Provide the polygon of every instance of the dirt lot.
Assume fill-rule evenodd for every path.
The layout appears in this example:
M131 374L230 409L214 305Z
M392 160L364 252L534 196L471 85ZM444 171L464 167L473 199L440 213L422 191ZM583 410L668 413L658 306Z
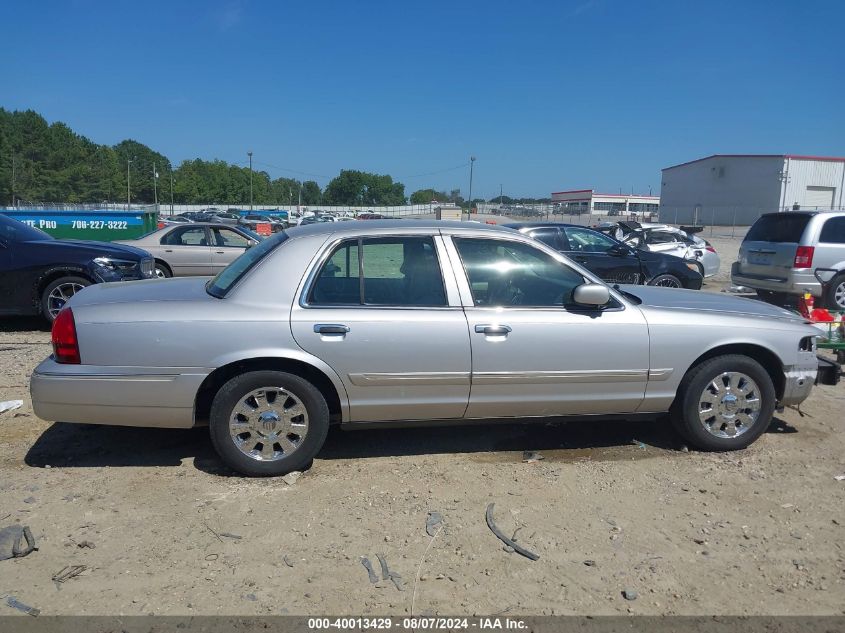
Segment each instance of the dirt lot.
M24 399L24 408L0 415L0 526L19 523L31 526L41 549L25 558L0 562L0 596L11 595L47 614L408 614L616 614L839 614L845 612L845 482L833 478L845 472L844 387L818 387L800 415L791 409L777 416L769 432L748 450L729 454L685 452L675 434L660 424L582 424L355 432L333 431L314 466L294 482L241 479L220 467L204 429L178 431L77 426L44 422L33 416L26 386L33 367L49 353L49 333L35 320L7 320L0 325L0 400ZM505 551L484 522L485 507L494 501L497 525L540 556L536 562ZM371 584L359 557L367 555L380 578L378 554L384 554L391 570L401 575L402 591L389 580ZM722 257L723 275L707 284L706 291L722 290L739 240L712 238ZM60 585L50 578L67 565L86 565L86 572ZM427 512L441 512L446 525L433 539L425 533ZM538 450L546 459L523 464L524 450ZM636 600L624 600L622 590L636 591ZM3 601L0 614L15 613Z

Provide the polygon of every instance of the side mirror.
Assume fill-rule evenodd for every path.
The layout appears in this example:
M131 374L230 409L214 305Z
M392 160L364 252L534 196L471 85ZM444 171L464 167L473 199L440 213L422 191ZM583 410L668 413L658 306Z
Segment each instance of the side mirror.
M613 246L609 248L607 252L612 255L622 256L630 254L631 250L629 247L623 244L619 244Z
M606 305L610 300L610 293L608 287L601 284L591 283L585 283L575 288L573 294L573 300L580 305L598 307Z

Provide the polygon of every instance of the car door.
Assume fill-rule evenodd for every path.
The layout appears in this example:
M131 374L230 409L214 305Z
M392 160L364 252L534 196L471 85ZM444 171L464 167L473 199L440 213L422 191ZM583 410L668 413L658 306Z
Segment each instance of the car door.
M572 304L573 289L585 282L585 277L562 258L530 243L506 238L466 237L456 233L448 246L451 258L458 272L458 282L469 326L472 355L472 385L466 418L630 413L636 411L643 399L649 372L649 336L646 322L640 310L615 298L603 309L588 309Z
M195 226L188 225L175 227L160 239L161 257L168 265L175 276L196 276L212 274L212 250L209 244L209 236L205 226Z
M212 267L212 273L216 274L222 270L243 253L246 249L255 243L244 235L233 229L227 227L217 226L208 227L211 237L210 243L211 247Z
M468 328L451 268L443 274L445 257L441 237L429 234L352 237L331 242L314 268L298 302L292 307L291 326L294 338L302 348L330 365L343 380L350 403L350 419L355 422L396 420L461 418L465 412L469 396L471 360Z
M581 227L567 226L562 227L564 240L562 252L574 261L582 265L608 283L616 283L639 284L643 283L643 278L640 261L635 252L630 248L597 231Z

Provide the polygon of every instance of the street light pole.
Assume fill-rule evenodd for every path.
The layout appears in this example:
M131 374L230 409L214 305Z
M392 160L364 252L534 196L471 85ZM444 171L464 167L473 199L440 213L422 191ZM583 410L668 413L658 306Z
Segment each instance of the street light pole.
M473 174L473 170L474 162L477 158L474 156L470 156L470 167L471 167L470 171L469 192L469 200L468 215L471 215L472 203L472 192Z
M157 187L157 177L158 177L156 168L156 164L154 161L153 166L154 191L154 202L156 206L156 210L158 210Z
M248 150L249 163L250 179L250 211L254 210L253 209L253 177L252 160L253 152Z
M170 215L172 216L174 212L174 206L173 183L173 173L171 168L170 175Z

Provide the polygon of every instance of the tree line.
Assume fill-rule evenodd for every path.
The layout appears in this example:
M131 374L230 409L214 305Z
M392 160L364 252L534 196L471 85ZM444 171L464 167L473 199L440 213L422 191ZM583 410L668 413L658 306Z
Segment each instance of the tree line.
M285 205L301 203L305 205L401 205L406 203L404 186L389 176L345 169L322 190L316 181L280 177L273 179L267 172L218 160L187 160L176 166L164 155L135 140L125 140L112 146L95 143L60 122L50 124L35 111L9 111L0 107L0 204L56 202L69 203L125 202L129 193L132 203L168 203L172 200L179 204L244 204L250 200L250 179L252 183L252 199L255 205Z
M176 167L164 155L135 140L124 140L112 146L95 143L61 122L49 123L35 111L9 111L0 107L0 204L60 202L65 203L125 202L129 193L132 203L162 203L237 205L249 203L251 178L253 204L271 206L296 204L301 201L302 205L395 206L408 204L404 185L389 176L354 170L343 170L322 189L316 181L280 177L274 179L265 171L228 163L221 160L186 160ZM410 196L411 204L450 203L466 207L468 203L457 188L447 192L428 188L415 191ZM504 196L503 203L545 201L541 199L514 199ZM472 205L485 201L475 197ZM500 197L493 197L490 202L498 202Z

